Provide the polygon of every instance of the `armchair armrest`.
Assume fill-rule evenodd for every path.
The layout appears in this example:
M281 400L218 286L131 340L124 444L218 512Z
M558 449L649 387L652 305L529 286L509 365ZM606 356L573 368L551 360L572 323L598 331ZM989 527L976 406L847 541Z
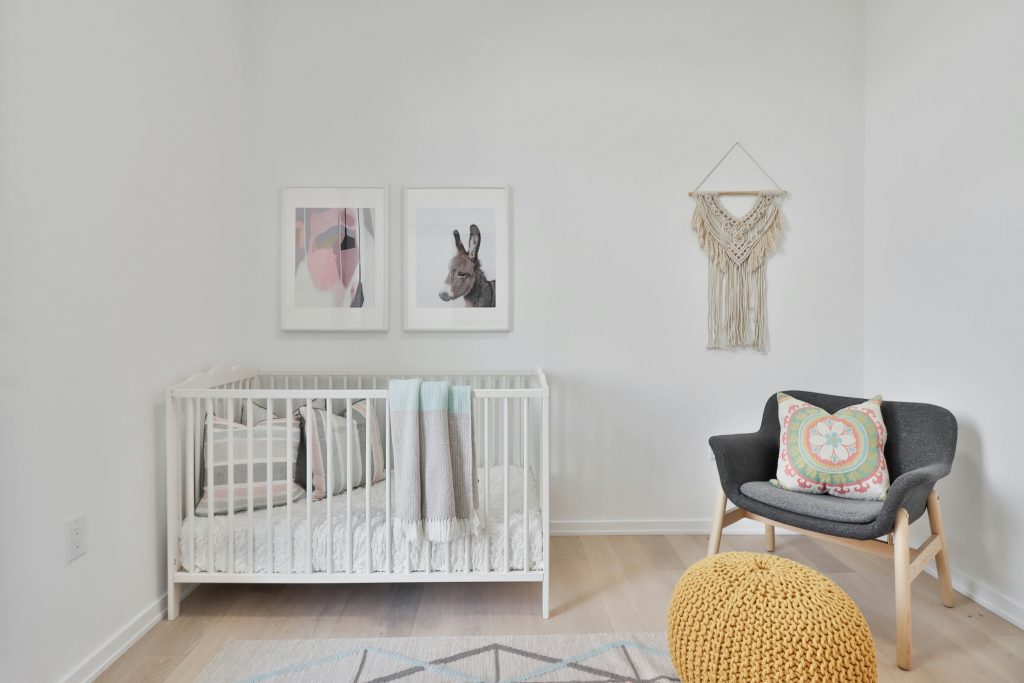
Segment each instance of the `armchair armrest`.
M929 490L940 479L946 476L950 471L950 467L945 463L933 463L904 473L895 479L891 484L887 496L887 500L891 498L900 499L912 490L921 487L925 487Z
M892 481L886 496L884 506L878 518L886 518L890 515L894 517L897 509L902 507L907 510L912 521L922 514L929 494L937 481L947 475L951 468L947 463L933 463L909 471L902 474Z
M760 431L752 433L712 436L709 441L718 469L722 488L731 499L737 494L741 485L749 481L766 481L774 475L779 450L773 440Z

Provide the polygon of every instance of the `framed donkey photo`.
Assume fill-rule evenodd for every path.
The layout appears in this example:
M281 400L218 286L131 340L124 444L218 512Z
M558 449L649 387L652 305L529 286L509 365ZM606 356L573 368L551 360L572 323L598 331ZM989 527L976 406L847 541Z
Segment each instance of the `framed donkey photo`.
M405 192L404 239L405 329L439 331L508 331L511 327L511 245L508 188L407 188Z

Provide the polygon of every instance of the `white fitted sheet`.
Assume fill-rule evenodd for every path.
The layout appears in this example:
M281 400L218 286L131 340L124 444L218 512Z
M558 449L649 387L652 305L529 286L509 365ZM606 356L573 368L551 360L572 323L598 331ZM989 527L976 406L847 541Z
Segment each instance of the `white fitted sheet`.
M489 539L490 571L503 571L505 554L503 466L490 467L490 496L485 520L484 469L479 469L479 517L486 533L475 534L470 540L471 570L485 571ZM229 519L227 515L217 515L212 518L194 517L183 522L179 539L180 559L185 571L209 572L208 532L212 523L214 571L228 572ZM302 499L292 504L292 572L307 572L310 561L314 572L326 571L328 566L327 499L311 502L312 550L308 558L307 499ZM256 575L268 573L267 510L257 510L252 513L253 526L250 537L250 512L236 512L233 517L234 539L234 572L249 573L249 545L252 538L253 560ZM522 570L524 566L523 468L509 466L509 570ZM371 551L374 572L386 572L385 482L379 482L370 489ZM354 489L351 496L353 549L352 555L353 573L367 573L366 503L367 488ZM542 522L537 483L533 473L529 471L529 570L543 569ZM334 571L344 572L348 568L346 511L348 493L342 493L332 497ZM399 540L396 530L392 528L392 564L394 572L425 571L426 543L414 544ZM274 573L288 573L287 507L279 506L271 509ZM451 544L451 571L465 571L466 541L460 540ZM446 567L447 544L434 543L430 549L431 571L444 571ZM194 554L190 546L190 526L195 523ZM390 484L394 495L394 473Z

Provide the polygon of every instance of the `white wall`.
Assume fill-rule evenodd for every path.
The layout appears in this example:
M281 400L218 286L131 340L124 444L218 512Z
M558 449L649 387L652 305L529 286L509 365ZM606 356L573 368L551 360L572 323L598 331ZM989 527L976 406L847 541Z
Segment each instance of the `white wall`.
M860 2L505 2L364 2L142 3L6 2L0 16L0 220L4 229L1 392L6 493L1 497L5 558L3 564L3 677L45 681L70 670L138 615L144 622L163 590L161 390L194 370L218 363L485 368L546 366L554 386L554 520L630 528L702 528L710 514L715 476L706 445L708 434L753 429L765 399L781 387L857 394L863 380L863 8ZM502 185L514 188L515 330L507 334L413 334L400 331L400 188L405 185ZM392 332L384 334L281 333L277 306L279 189L285 185L388 185L392 186ZM706 262L688 225L692 206L686 194L722 152L740 138L788 190L789 234L768 266L771 354L706 352ZM63 521L84 511L89 516L89 555L70 566L63 564ZM735 182L760 182L733 166Z
M53 681L84 663L85 672L102 661L104 643L137 618L140 625L159 614L164 582L162 388L199 368L232 360L245 335L247 286L238 276L247 265L240 208L241 20L238 4L205 2L65 2L0 2L0 350L0 424L3 492L0 501L0 681ZM69 566L64 563L64 520L86 513L88 554Z
M1019 36L1024 20L1024 5L1016 0L879 2L869 2L867 16L865 311L865 392L938 403L954 411L960 423L959 447L952 474L939 485L955 581L1001 612L1024 624L1024 552L1021 545L1021 483L1024 478L1024 447L1016 401L1024 368L1021 351L1024 236L1024 88L1020 87L1024 48Z
M710 517L715 477L705 441L710 434L756 428L765 399L781 387L859 393L862 380L863 13L861 3L777 2L517 2L345 3L325 2L255 2L250 20L247 107L253 156L247 199L251 235L246 318L250 339L237 350L241 361L289 365L546 367L553 383L553 520L558 521L637 522L637 528L701 523ZM388 185L392 187L392 332L358 335L280 332L275 308L278 205L281 185ZM507 334L402 333L400 243L402 186L511 185L515 271L514 330ZM785 207L791 231L768 266L771 354L709 352L706 348L707 264L689 225L692 203L686 194L737 138L794 194ZM764 186L756 171L742 181Z

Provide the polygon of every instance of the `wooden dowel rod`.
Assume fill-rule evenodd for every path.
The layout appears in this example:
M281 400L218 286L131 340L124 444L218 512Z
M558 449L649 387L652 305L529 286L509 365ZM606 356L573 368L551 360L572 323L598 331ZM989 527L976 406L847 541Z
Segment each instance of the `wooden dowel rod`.
M694 196L700 194L716 194L720 196L746 196L766 194L774 194L782 196L788 196L788 191L768 190L732 190L730 191L708 191L688 192L689 196Z

